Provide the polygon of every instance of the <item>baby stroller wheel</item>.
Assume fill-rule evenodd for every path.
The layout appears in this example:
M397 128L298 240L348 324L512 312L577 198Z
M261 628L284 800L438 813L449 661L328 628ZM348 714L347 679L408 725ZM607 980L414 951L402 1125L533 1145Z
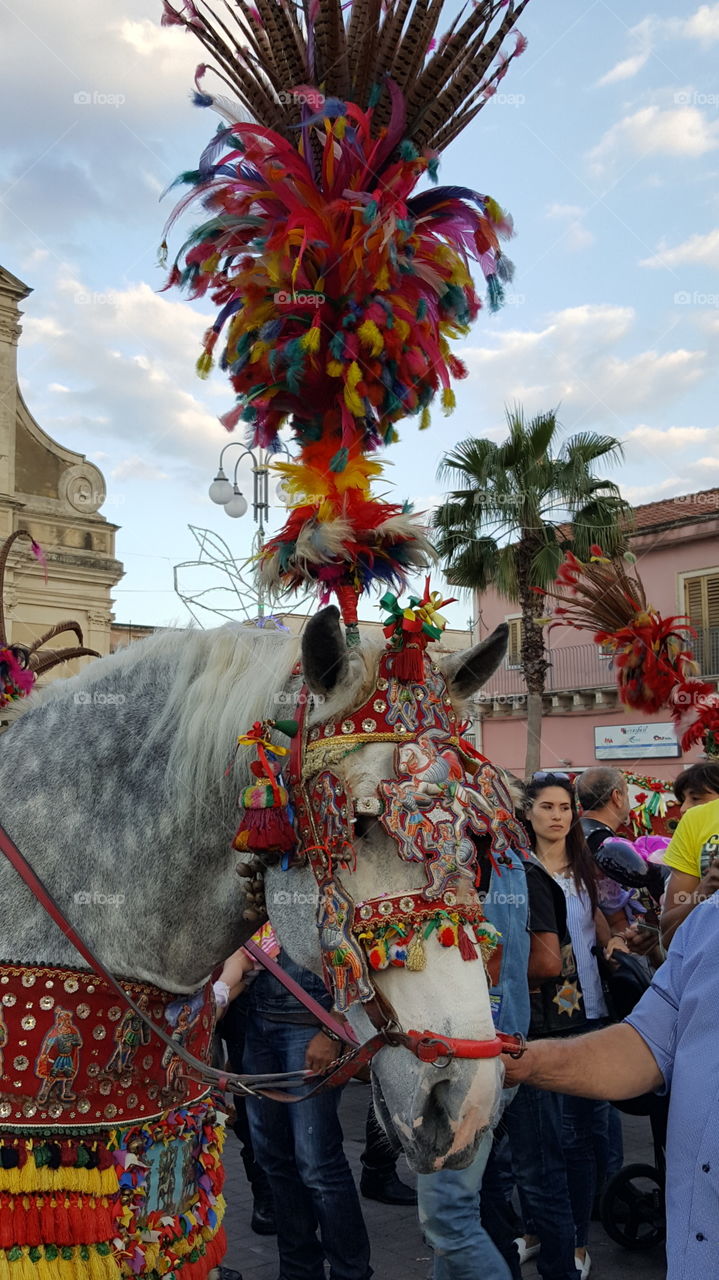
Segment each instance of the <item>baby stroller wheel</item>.
M637 1251L649 1249L664 1242L666 1228L664 1202L664 1186L661 1177L653 1166L637 1163L627 1165L609 1180L601 1200L600 1213L603 1226L610 1238L628 1250Z

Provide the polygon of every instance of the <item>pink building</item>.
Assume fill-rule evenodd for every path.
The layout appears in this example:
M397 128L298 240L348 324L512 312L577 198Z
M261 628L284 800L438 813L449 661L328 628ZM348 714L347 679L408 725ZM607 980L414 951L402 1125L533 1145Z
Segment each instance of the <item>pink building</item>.
M556 626L547 636L548 673L543 708L541 767L578 770L603 761L633 772L671 780L688 761L703 758L700 747L683 756L668 714L644 718L618 704L610 661L582 632ZM688 614L697 633L695 649L704 679L719 680L719 488L636 507L629 541L650 602L662 615ZM492 590L477 595L475 607L475 643L506 619L511 629L507 659L477 698L476 742L479 749L494 762L522 777L526 750L526 702L520 662L521 619L517 608Z

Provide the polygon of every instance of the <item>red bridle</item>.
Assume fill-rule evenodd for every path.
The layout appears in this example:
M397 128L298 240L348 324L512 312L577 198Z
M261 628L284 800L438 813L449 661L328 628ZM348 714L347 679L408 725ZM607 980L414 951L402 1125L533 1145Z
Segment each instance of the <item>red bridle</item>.
M394 1010L373 982L374 996L361 1004L378 1034L368 1044L378 1041L373 1054L384 1044L407 1049L421 1061L441 1068L453 1059L489 1059L505 1053L518 1058L524 1053L526 1045L523 1035L508 1035L498 1032L490 1039L478 1040L440 1035L431 1031L403 1030ZM292 740L288 768L288 785L296 806L301 810L311 832L311 844L300 845L300 854L305 853L319 885L317 852L324 848L303 780L303 748L306 737L306 714L311 691L303 684L298 700L297 721L298 731ZM374 908L378 900L369 899L355 907L355 921L361 922L363 912ZM308 1006L315 1003L308 998L302 1001ZM276 976L282 981L278 965Z

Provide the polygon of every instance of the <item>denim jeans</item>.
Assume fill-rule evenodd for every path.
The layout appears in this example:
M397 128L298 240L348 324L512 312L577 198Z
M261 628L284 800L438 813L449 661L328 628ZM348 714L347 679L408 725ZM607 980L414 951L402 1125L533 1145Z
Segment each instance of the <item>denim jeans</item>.
M525 1227L539 1238L540 1246L537 1267L542 1280L578 1280L574 1258L575 1229L563 1147L563 1098L559 1095L522 1084L504 1117L509 1137L514 1175L519 1193Z
M324 1259L330 1263L330 1280L370 1280L369 1242L354 1181L343 1150L343 1135L338 1115L339 1089L332 1089L292 1105L253 1098L248 1099L247 1108L256 1160L267 1173L276 1207L281 1280L325 1280ZM248 1073L285 1072L304 1069L306 1046L316 1033L318 1027L279 1022L263 1017L261 1009L251 1008L247 1023L243 1070Z
M246 1101L244 1095L236 1094L233 1100L236 1118L232 1128L241 1145L241 1156L254 1199L268 1208L272 1202L271 1192L266 1174L256 1161L250 1132ZM246 993L241 993L229 1006L218 1025L217 1034L224 1041L231 1070L237 1074L241 1074L244 1050L248 1007Z
M481 1141L475 1159L468 1168L461 1170L442 1170L437 1173L417 1176L417 1188L420 1225L427 1241L434 1251L433 1280L478 1280L512 1280L510 1271L482 1224L479 1211L480 1192L484 1171L492 1148L493 1134L488 1129Z

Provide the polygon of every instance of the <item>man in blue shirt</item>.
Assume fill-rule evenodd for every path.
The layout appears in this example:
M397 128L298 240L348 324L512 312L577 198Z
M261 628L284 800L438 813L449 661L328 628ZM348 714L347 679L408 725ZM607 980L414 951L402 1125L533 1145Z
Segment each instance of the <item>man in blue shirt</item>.
M620 1100L671 1087L667 1147L667 1280L702 1280L719 1275L719 1041L716 1018L719 1001L719 894L696 908L676 934L667 959L655 975L650 988L625 1022L572 1040L531 1042L522 1060L507 1060L507 1082L608 1100Z

